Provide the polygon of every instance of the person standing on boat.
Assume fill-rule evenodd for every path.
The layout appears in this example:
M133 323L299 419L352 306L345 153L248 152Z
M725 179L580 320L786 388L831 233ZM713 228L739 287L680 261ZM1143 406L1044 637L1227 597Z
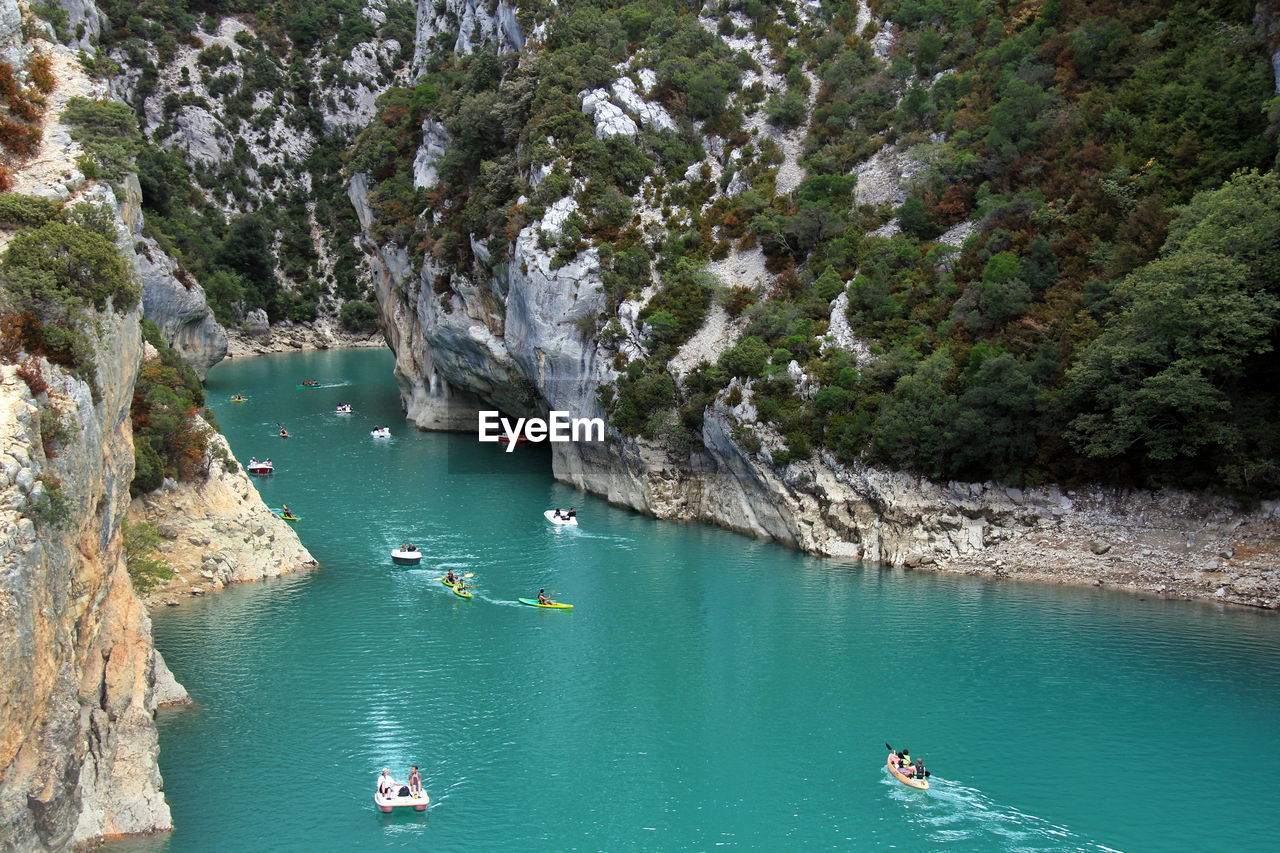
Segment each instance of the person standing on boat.
M418 796L422 791L422 780L417 765L413 765L410 773L408 777L408 784L411 796Z

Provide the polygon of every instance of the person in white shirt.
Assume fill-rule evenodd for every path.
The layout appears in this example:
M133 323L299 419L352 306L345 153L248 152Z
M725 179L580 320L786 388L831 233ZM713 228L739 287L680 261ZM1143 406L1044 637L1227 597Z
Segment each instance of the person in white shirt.
M395 796L401 784L390 775L389 768L383 768L380 775L377 778L377 791L384 796Z

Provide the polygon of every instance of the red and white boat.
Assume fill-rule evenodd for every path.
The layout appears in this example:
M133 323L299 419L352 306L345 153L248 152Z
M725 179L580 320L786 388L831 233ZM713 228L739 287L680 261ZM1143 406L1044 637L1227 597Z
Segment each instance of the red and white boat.
M269 460L258 460L252 457L246 466L249 473L255 475L269 475L273 473L274 469L273 463Z

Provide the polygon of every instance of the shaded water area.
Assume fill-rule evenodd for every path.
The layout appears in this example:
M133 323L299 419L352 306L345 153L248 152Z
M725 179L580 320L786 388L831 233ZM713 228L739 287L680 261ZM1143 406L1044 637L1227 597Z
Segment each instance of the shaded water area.
M197 704L161 714L161 765L177 828L171 835L111 848L153 851L525 850L1207 850L1251 846L1271 835L1280 797L1263 773L1280 763L1280 622L1270 613L1122 593L900 571L814 557L709 527L655 521L554 483L546 450L526 446L509 455L470 436L421 433L403 422L386 351L339 351L246 359L219 366L208 377L209 400L238 457L271 455L279 473L257 483L268 505L289 504L320 569L191 600L153 614L157 644ZM434 806L425 814L380 815L371 804L374 776L385 765L403 780L411 763L420 764ZM930 792L916 792L889 779L883 768L885 740L923 757L935 774ZM436 580L446 567L474 575L475 600L462 601ZM408 539L427 555L421 568L393 568L387 552ZM580 510L580 529L552 529L541 512L573 504ZM541 611L514 603L544 587L574 611ZM376 441L368 430L386 422L393 438ZM340 401L354 404L353 416L331 414ZM323 387L297 390L306 377Z

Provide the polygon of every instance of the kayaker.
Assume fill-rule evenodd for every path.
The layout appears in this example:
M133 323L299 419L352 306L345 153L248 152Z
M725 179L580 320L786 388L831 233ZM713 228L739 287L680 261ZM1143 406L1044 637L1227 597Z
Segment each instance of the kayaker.
M555 603L545 594L545 587L538 592L538 602L542 605L550 605Z
M422 790L422 783L417 764L413 765L410 773L408 777L408 784L411 796L418 796Z
M931 775L924 765L922 759L916 758L914 766L910 775L914 778L919 779L923 779Z
M282 505L282 515L286 517L292 517L293 514L287 506L288 505Z
M451 585L455 585L459 583L459 579L452 569L449 569L445 577L446 582Z
M909 754L909 749L904 748L897 753L900 761L900 765L905 773L911 768L912 760Z

